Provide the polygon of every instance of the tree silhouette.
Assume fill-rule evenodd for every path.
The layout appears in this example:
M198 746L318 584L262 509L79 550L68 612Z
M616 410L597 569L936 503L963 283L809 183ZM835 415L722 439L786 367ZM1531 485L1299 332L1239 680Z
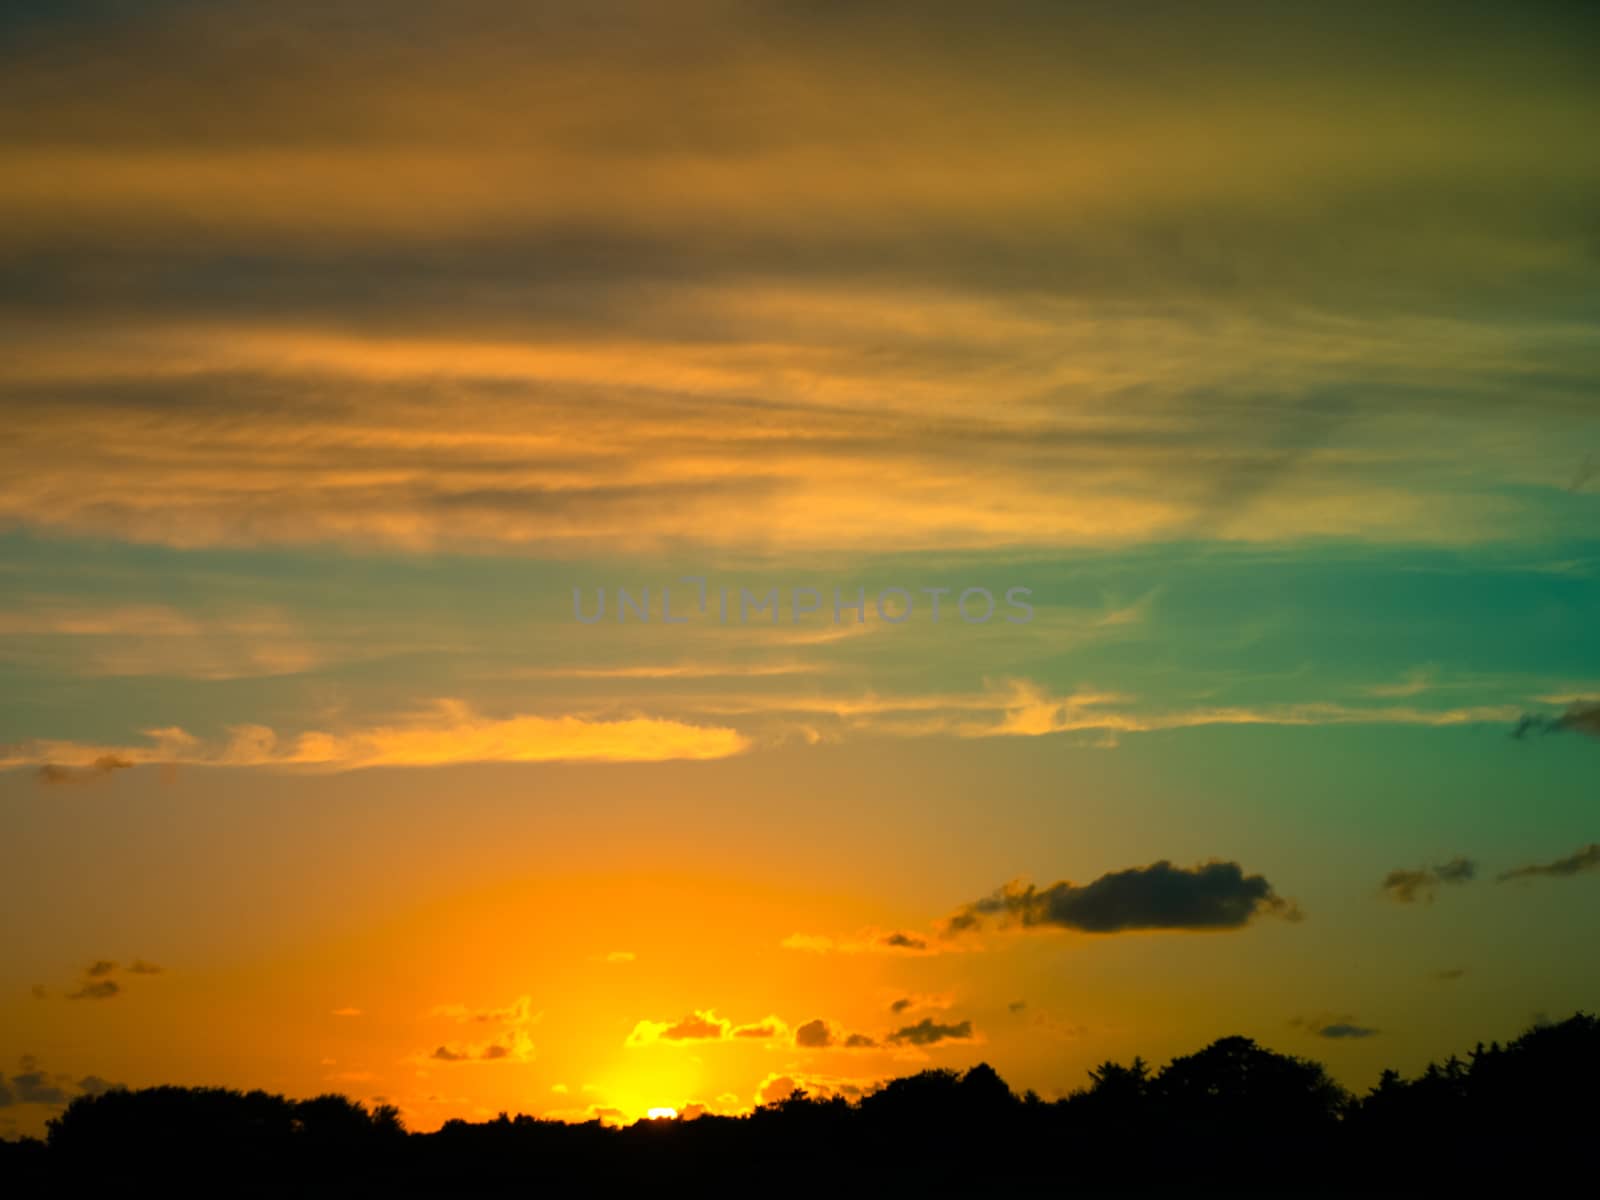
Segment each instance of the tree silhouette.
M745 1116L640 1122L625 1129L501 1114L485 1122L450 1121L433 1134L407 1133L394 1105L368 1109L338 1094L293 1100L259 1091L165 1087L79 1096L49 1126L48 1140L0 1143L0 1192L80 1194L139 1182L168 1192L274 1196L519 1194L544 1190L598 1192L669 1186L721 1191L761 1185L841 1193L968 1192L984 1195L1008 1186L1059 1188L1069 1178L1092 1193L1153 1189L1365 1196L1392 1188L1420 1194L1494 1186L1519 1192L1588 1159L1600 1111L1600 1021L1581 1013L1560 1024L1537 1025L1506 1045L1478 1045L1465 1059L1454 1056L1408 1079L1388 1069L1360 1100L1346 1095L1316 1062L1272 1052L1246 1037L1225 1037L1154 1072L1142 1058L1091 1069L1086 1087L1056 1102L1016 1095L988 1063L964 1071L930 1070L899 1078L854 1101L800 1089Z

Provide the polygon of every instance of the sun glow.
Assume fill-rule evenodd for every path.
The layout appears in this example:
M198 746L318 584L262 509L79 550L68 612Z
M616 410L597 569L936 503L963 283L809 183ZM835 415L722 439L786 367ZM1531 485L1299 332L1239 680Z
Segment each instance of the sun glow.
M648 1110L647 1115L650 1120L674 1120L678 1118L678 1112L675 1108L669 1107L653 1107Z

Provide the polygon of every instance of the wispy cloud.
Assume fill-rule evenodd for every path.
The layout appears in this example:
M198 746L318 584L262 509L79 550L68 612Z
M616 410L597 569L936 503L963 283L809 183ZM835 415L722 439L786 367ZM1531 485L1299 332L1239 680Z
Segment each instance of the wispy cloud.
M1442 864L1429 868L1398 868L1389 872L1382 882L1381 889L1388 898L1398 903L1409 904L1421 901L1432 902L1439 885L1462 885L1470 882L1477 876L1477 864L1469 858L1458 856Z
M274 729L253 725L234 726L227 742L207 743L179 728L148 729L146 745L109 748L68 742L36 741L0 748L0 766L89 767L110 757L121 763L172 763L217 766L299 768L337 771L380 766L425 766L485 762L607 761L628 762L723 758L749 749L750 740L732 729L647 717L594 719L572 716L519 715L505 718L483 717L459 700L443 700L397 723L338 731L306 731L281 739Z
M799 933L791 934L780 943L786 949L821 954L833 953L848 954L878 954L922 957L966 950L972 947L954 943L938 935L901 930L890 930L868 927L846 936Z
M1545 864L1532 864L1505 871L1497 877L1499 881L1545 877L1556 878L1569 877L1589 872L1600 871L1600 843L1592 843L1565 857Z

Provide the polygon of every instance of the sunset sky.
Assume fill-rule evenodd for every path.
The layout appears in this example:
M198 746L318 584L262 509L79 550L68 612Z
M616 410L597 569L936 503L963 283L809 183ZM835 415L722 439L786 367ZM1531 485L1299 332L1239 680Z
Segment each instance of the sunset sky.
M1600 10L1577 4L744 3L10 0L0 22L0 1137L37 1132L72 1096L114 1085L207 1084L395 1103L412 1129L500 1112L631 1121L653 1107L736 1113L797 1087L852 1096L892 1076L988 1061L1016 1088L1060 1096L1106 1058L1162 1061L1232 1032L1321 1061L1351 1089L1600 1001L1600 138ZM649 621L617 618L617 589L649 597ZM968 588L994 596L989 620L963 619ZM777 588L778 612L738 612Z

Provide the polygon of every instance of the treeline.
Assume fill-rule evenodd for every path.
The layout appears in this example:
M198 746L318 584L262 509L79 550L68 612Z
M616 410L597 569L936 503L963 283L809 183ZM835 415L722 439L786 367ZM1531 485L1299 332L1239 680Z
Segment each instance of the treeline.
M1153 1072L1141 1059L1096 1067L1086 1087L1058 1101L1016 1095L987 1064L958 1073L937 1069L898 1079L857 1101L794 1094L745 1116L637 1123L626 1128L502 1116L480 1124L453 1120L434 1133L407 1133L392 1106L369 1110L337 1094L299 1101L261 1092L163 1087L78 1097L49 1126L48 1138L0 1147L0 1192L22 1196L21 1185L75 1191L114 1186L226 1195L535 1194L547 1189L607 1193L625 1187L903 1193L911 1188L982 1193L1007 1185L1041 1186L1079 1195L1250 1190L1294 1194L1438 1193L1496 1185L1525 1189L1589 1175L1600 1128L1600 1021L1581 1013L1559 1024L1538 1024L1507 1045L1480 1046L1408 1080L1389 1070L1365 1096L1348 1095L1315 1062L1274 1053L1243 1037L1227 1037Z

